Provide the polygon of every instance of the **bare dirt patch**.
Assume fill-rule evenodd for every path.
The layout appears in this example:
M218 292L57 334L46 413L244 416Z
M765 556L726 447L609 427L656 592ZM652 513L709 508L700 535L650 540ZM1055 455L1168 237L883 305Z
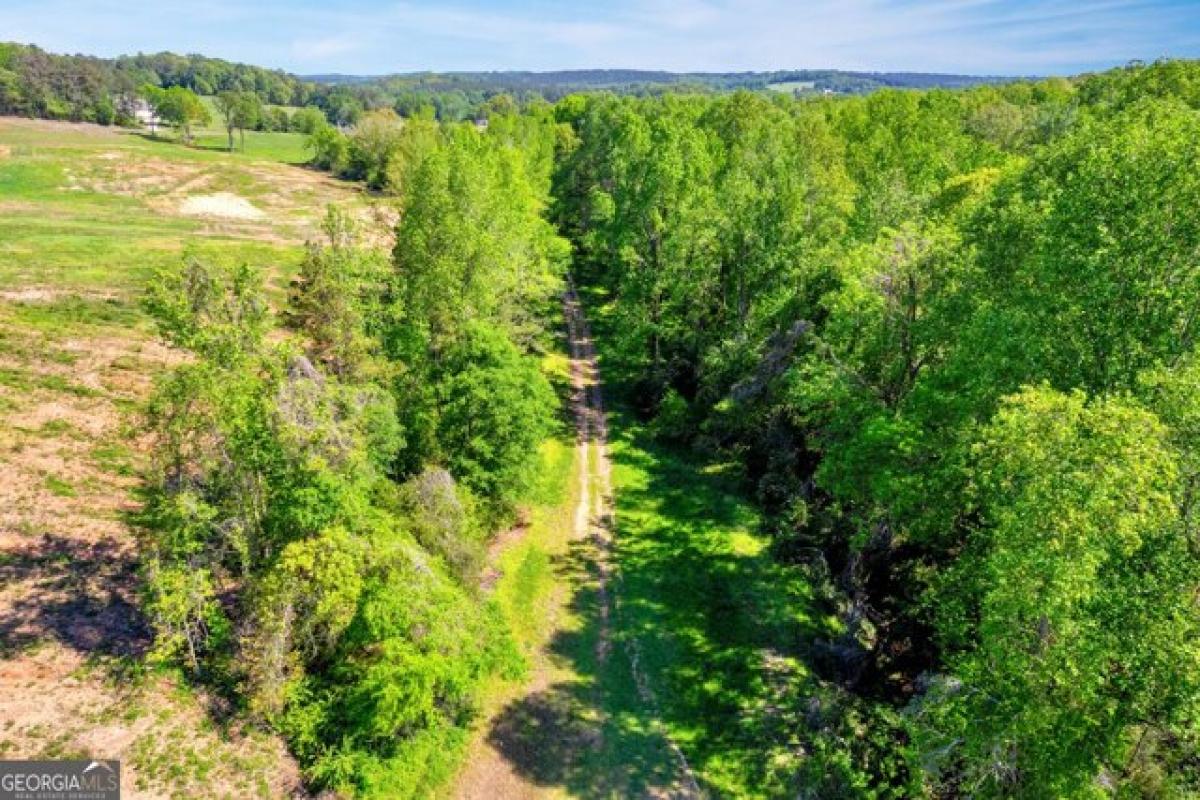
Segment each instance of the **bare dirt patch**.
M202 163L117 153L108 150L91 160L77 165L78 174L73 177L77 185L95 193L119 195L147 200L163 195L187 193L203 187L211 178L208 167Z
M75 289L64 289L49 287L31 286L18 289L0 290L0 300L24 303L49 303L68 297L104 301L117 299L118 295L112 292L102 291L82 291Z
M180 204L179 213L190 216L197 216L244 220L256 220L263 219L267 216L247 200L234 194L226 192L220 192L215 194L189 197Z
M123 794L138 800L191 795L185 787L204 786L207 797L302 797L300 772L280 740L226 721L230 716L217 699L181 688L170 679L145 672L141 662L151 642L149 625L139 609L136 544L126 516L137 507L132 493L143 444L125 429L129 419L114 401L145 397L151 377L180 356L158 344L115 332L75 338L27 338L27 348L5 354L0 363L15 386L0 391L0 687L0 756L10 758L106 757L123 761ZM27 300L55 300L53 291L13 290ZM58 388L52 377L98 390L82 394ZM47 357L51 352L72 356L67 361Z
M119 678L92 666L73 649L52 643L30 652L19 661L0 660L0 685L19 689L0 694L0 746L6 758L80 758L99 753L122 761L122 796L135 800L171 797L230 797L292 798L305 797L298 770L277 739L266 738L237 724L210 723L202 709L205 698L195 697L167 678L132 673ZM54 683L53 699L32 689Z
M71 133L99 137L117 138L120 134L120 129L89 123L80 123L52 120L32 119L12 117L7 117L0 121L0 127L8 127L55 133Z

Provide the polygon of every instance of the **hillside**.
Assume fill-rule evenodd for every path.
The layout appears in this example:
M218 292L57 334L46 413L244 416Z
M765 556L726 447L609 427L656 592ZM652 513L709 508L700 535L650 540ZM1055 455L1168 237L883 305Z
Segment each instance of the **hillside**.
M0 751L7 759L102 754L124 761L126 797L183 796L195 780L209 780L215 796L289 796L298 789L299 773L278 739L243 727L218 696L192 689L176 676L150 671L144 659L151 639L136 591L136 544L130 516L139 506L137 489L145 455L139 414L155 380L181 357L159 344L139 304L147 279L155 270L178 263L185 252L220 261L259 263L281 282L293 270L327 203L337 203L368 216L369 205L354 187L309 171L262 158L180 148L177 144L90 125L0 118L0 436L0 682L17 689L0 697Z
M355 124L364 112L390 107L405 116L419 117L432 112L442 121L455 121L487 115L492 99L504 95L525 106L537 98L553 102L571 93L603 91L639 95L676 91L727 92L740 90L784 92L790 94L864 94L883 89L963 88L1010 83L1013 78L896 72L850 72L835 70L793 70L768 72L686 73L634 70L589 70L420 73L368 76L326 74L304 76L192 54L184 56L168 52L111 58L52 54L32 45L0 41L0 114L130 126L135 124L135 99L150 87L182 87L208 97L224 92L249 92L267 106L296 108L310 106L319 109L328 121L341 125ZM276 130L287 121L264 113L254 124L260 130Z
M432 92L463 91L505 92L515 94L533 92L553 100L571 92L588 91L608 91L636 93L659 92L669 89L692 88L712 91L759 90L790 84L812 84L806 88L819 92L828 91L843 94L862 94L886 88L960 88L1009 82L1016 79L1010 77L901 72L860 72L836 70L783 70L768 72L732 72L728 73L688 72L683 73L624 69L532 72L514 71L479 72L409 73L381 76L365 76L332 74L302 76L305 80L328 85L366 86L378 85L393 90L409 89Z

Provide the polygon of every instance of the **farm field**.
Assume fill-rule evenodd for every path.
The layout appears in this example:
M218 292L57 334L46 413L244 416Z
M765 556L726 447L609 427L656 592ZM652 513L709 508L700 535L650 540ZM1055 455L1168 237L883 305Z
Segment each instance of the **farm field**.
M278 287L294 268L327 203L339 204L370 220L371 204L354 186L286 163L296 153L278 144L291 134L247 134L247 153L218 153L95 126L5 118L0 121L0 475L0 683L17 688L0 698L0 756L13 759L105 753L123 760L127 797L195 796L187 787L204 780L217 797L284 796L298 789L299 773L279 740L228 721L221 701L185 687L168 672L150 670L142 659L150 635L134 607L134 539L129 522L142 452L136 415L157 374L179 357L159 344L138 303L143 286L154 270L178 263L186 252L228 263L246 261L265 267Z

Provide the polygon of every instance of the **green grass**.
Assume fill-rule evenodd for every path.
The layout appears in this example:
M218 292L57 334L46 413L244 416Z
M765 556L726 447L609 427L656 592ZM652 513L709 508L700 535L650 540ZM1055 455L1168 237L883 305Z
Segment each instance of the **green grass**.
M54 475L47 475L45 479L45 483L48 490L56 497L72 498L77 496L77 492L73 485L66 481Z
M549 607L558 577L553 568L553 561L564 553L571 529L572 478L576 467L570 442L560 439L550 439L543 444L541 452L542 472L529 512L530 525L520 542L502 553L499 566L501 574L495 590L495 596L520 648L528 654L543 643L551 623Z
M70 423L65 420L59 419L52 419L44 423L36 433L40 436L54 438L79 438L79 431Z
M770 90L783 93L791 94L797 91L812 91L815 87L815 81L789 81L770 84L766 87Z
M305 160L300 134L248 132L246 153L224 153L224 135L215 131L200 140L201 147L192 148L144 133L80 126L50 131L14 120L0 119L0 203L0 290L33 287L134 299L155 269L177 264L186 248L214 261L251 261L274 273L291 271L300 258L306 233L328 201L357 202L354 190L290 179L290 165ZM187 195L231 192L269 210L270 220L252 226L232 225L170 212ZM128 319L112 320L113 324L128 324Z
M235 145L234 155L253 159L273 161L290 164L302 164L308 161L312 154L304 146L305 136L299 133L268 131L245 131L245 148L243 152L241 134L235 131L234 137ZM217 106L215 96L202 96L201 100L208 109L211 117L210 123L194 130L193 148L203 151L214 151L228 153L228 134L224 126L224 118ZM293 114L298 107L278 106ZM168 138L174 134L167 131L163 138Z
M0 366L0 386L25 392L40 389L67 394L82 398L88 398L100 396L100 392L89 387L77 384L60 375L52 374L44 374L32 371Z
M697 454L661 445L618 403L610 410L610 443L616 511L615 562L618 567L616 637L623 650L635 649L658 702L657 714L670 737L681 747L702 786L715 796L772 797L790 790L786 783L799 758L795 729L804 724L799 711L817 685L802 661L813 638L832 634L834 621L820 610L803 570L775 562L755 508L744 495L738 472ZM619 671L607 678L611 720L607 758L613 769L626 769L637 780L636 765L661 768L644 750L654 742L651 712L638 696L630 678ZM610 395L619 396L623 379L628 380L614 351L609 348L603 297L592 296L589 304Z
M496 677L483 688L481 724L474 734L475 742L464 752L479 754L483 748L483 741L494 735L496 723L505 719L515 705L519 707L527 682L547 673L551 679L574 681L579 679L565 662L546 658L545 653L565 630L577 630L585 625L572 607L572 577L564 568L571 556L571 541L574 509L578 499L579 466L573 441L566 435L547 439L541 446L539 478L526 507L529 524L523 535L500 553L498 564L500 575L492 595L528 667L517 681ZM439 796L454 796L452 785L443 785L436 791Z
M302 164L308 162L313 153L305 146L306 137L302 134L287 132L246 131L243 151L240 134L235 131L233 155L249 158L267 160L290 164ZM228 153L228 135L223 132L215 134L203 134L195 137L194 146L201 149Z
M768 796L781 789L776 768L791 756L787 732L764 711L780 688L794 697L808 676L800 660L805 642L828 630L823 616L816 612L807 579L801 570L778 565L770 554L755 510L741 495L736 480L703 460L653 443L644 428L625 415L613 415L612 455L617 524L615 559L620 571L618 636L627 645L634 642L659 701L659 713L672 738L682 748L702 782L718 796ZM786 687L773 686L763 666L768 663L785 670Z
M91 453L91 460L97 467L105 473L122 476L131 476L135 474L134 465L134 454L126 445L114 443L104 443L96 446Z

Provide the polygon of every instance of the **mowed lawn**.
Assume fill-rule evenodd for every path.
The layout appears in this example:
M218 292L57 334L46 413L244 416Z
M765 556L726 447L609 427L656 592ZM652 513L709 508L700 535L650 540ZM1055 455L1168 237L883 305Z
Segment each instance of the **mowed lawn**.
M311 158L312 153L305 147L305 137L301 134L286 132L247 131L244 138L235 129L233 154L246 158L274 161L291 164L303 164ZM208 109L211 117L209 124L195 131L193 146L204 150L229 152L229 137L224 125L224 118L217 106L215 97L202 95L201 100ZM267 108L283 108L289 115L300 109L296 107L280 106L271 106ZM162 134L164 138L171 138L175 134L168 130Z
M0 500L0 683L15 688L0 697L0 758L118 757L123 761L124 786L132 797L189 795L188 787L205 783L215 796L246 797L288 796L298 784L298 772L279 741L209 713L210 698L196 697L168 674L147 671L144 656L150 635L137 609L136 540L128 522L145 456L138 415L155 379L180 357L160 344L139 303L147 280L157 269L178 264L186 253L225 263L248 262L263 268L280 296L330 203L348 208L368 223L377 216L357 188L293 164L303 141L297 134L247 134L247 153L227 153L96 126L0 118Z

